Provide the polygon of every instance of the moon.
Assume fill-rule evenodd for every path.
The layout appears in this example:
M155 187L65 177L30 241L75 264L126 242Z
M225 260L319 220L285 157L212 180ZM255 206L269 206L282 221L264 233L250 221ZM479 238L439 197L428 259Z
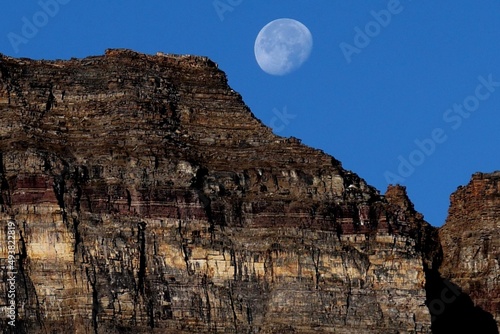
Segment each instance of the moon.
M308 28L300 22L289 18L282 18L270 22L261 29L255 41L254 50L256 60L261 69L268 74L282 76L290 73L301 67L304 62L308 59L312 50L313 42L312 36Z

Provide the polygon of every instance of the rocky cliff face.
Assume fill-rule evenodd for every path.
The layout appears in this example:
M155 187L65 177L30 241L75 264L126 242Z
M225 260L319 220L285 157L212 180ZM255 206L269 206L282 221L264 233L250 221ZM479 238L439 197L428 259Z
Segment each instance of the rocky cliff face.
M488 174L478 173L474 174L469 184L459 188L451 197L451 202L448 218L445 225L439 231L444 257L440 270L443 276L459 286L464 293L468 294L475 305L491 313L500 328L500 268L499 264L500 258L500 172Z
M415 211L403 188L390 186L385 197L329 155L301 144L298 139L277 137L249 112L240 95L229 88L224 74L208 58L159 54L154 57L125 50L108 50L104 56L65 61L38 61L0 57L0 220L0 257L3 279L0 284L0 306L13 309L14 327L5 313L0 328L6 333L430 333L431 324L429 276L435 277L432 287L441 282L436 272L442 258L437 232ZM15 271L15 299L11 297L10 271Z

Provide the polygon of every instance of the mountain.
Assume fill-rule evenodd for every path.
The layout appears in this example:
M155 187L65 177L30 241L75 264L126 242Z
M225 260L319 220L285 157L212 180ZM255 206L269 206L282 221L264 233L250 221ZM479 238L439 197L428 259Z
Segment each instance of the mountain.
M463 290L463 294L468 294L474 304L492 314L499 325L500 323L500 269L499 265L500 257L500 172L486 174L482 173L475 173L468 185L459 187L452 195L449 213L446 223L439 231L444 257L439 270L445 278L455 283ZM466 320L467 315L463 315Z
M6 307L6 321L0 324L4 333L401 333L446 333L448 328L464 323L485 333L497 333L498 304L486 301L492 287L497 288L495 241L498 237L498 182L489 207L480 204L486 191L476 193L474 209L452 204L449 220L441 230L430 226L414 208L403 186L389 186L384 196L333 157L302 144L299 139L276 136L253 115L240 96L228 86L225 74L209 58L167 54L146 55L127 50L107 50L105 55L81 59L41 61L0 56L0 222L0 256L3 278L0 288L0 307ZM452 240L466 230L471 230L470 251L463 255ZM476 225L462 222L464 213L479 224L485 216L483 209L490 213L491 228L475 232ZM462 257L470 261L458 267L453 262ZM470 256L481 242L480 258Z

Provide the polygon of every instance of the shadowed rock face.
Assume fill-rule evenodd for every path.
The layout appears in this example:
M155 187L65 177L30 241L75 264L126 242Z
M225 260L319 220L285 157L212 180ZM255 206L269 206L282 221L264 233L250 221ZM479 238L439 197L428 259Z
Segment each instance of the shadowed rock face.
M159 54L154 57L125 50L108 50L104 56L65 61L38 61L0 56L0 220L0 265L8 265L9 226L15 226L16 330L3 321L0 326L4 332L45 333L430 333L431 321L428 280L430 273L436 273L442 257L437 232L415 211L403 187L389 187L385 197L329 155L301 144L298 139L278 137L253 116L239 95L228 87L225 75L208 58ZM9 304L6 270L0 288L0 305Z
M448 218L445 225L440 229L439 233L444 254L444 258L440 269L442 276L457 284L470 298L476 306L491 313L500 328L500 269L499 265L500 253L500 171L491 174L475 173L468 185L460 187L451 196L451 201Z

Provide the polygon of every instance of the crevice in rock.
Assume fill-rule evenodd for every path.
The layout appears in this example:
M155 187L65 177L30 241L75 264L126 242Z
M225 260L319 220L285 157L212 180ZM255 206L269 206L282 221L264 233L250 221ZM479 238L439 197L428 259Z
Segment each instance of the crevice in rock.
M130 211L131 209L132 199L130 191L127 188L126 190L127 202L128 210Z
M426 291L426 304L429 309L431 316L431 327L433 334L464 333L498 334L498 329L495 321L492 315L479 307L475 306L471 298L456 285L448 280L442 277L437 270L430 269L426 269L426 283L425 287Z
M196 191L199 200L205 212L209 226L208 231L210 234L210 241L212 245L215 238L215 224L212 211L211 204L211 199L204 193L204 189L205 179L209 172L207 168L201 167L197 169L195 177L191 181L191 187Z
M3 207L6 206L10 207L11 205L10 186L5 175L4 162L3 152L0 151L0 206L1 212L5 212L7 208Z
M139 292L144 295L145 291L145 283L144 285L145 280L146 270L146 239L145 235L146 223L141 221L138 225L138 233L139 255L139 263L138 280L138 284Z
M51 111L52 107L56 106L56 100L55 95L54 97L52 90L52 86L49 91L49 93L46 104L45 108L45 112Z
M79 225L80 223L78 218L76 217L74 218L73 219L73 225L75 242L74 243L74 260L76 261L77 254L78 250L78 247L82 241L81 235L79 229Z
M86 274L88 281L91 286L92 290L92 325L94 330L94 334L98 334L98 322L99 304L98 295L97 282L97 278L96 269L94 265L92 259L91 262L92 268L90 271L88 266L85 268Z
M150 296L148 299L147 306L148 322L148 326L152 329L156 328L155 327L154 314L154 301L153 296Z
M237 261L235 253L234 248L232 248L229 250L230 254L230 263L233 268L233 277L234 281L237 281L238 279L238 268Z
M347 266L346 260L344 251L341 254L342 263L345 276L347 278L347 282L346 303L346 311L344 319L343 318L344 325L347 325L351 303L352 293L352 283Z
M81 207L81 200L83 196L83 190L81 184L88 180L88 176L87 169L84 167L80 168L77 168L73 175L74 185L76 191L73 204L74 208L76 212L76 216L74 216L72 220L73 224L73 232L75 241L74 244L74 256L75 262L80 243L83 241L79 230L80 222L79 218ZM64 201L61 202L64 204Z
M233 294L233 283L231 282L229 282L229 292L228 290L229 296L230 304L232 312L233 320L233 324L235 332L236 333L238 333L237 316L236 311Z
M321 275L319 269L321 251L320 249L315 247L316 246L312 246L311 249L311 255L313 263L315 270L315 289L318 290L319 288L319 283Z
M64 175L54 176L53 187L56 198L59 206L60 206L62 214L63 221L67 226L68 224L67 214L66 207L64 197L65 191L66 193L66 188Z
M183 257L186 267L187 272L189 275L193 275L195 270L191 268L189 261L190 251L187 245L187 243L182 230L182 219L178 218L178 231L180 239L180 247L182 251L183 255Z
M19 253L18 270L21 275L25 293L26 303L27 305L26 310L31 310L30 293L33 295L36 304L36 308L34 310L38 325L46 331L43 320L43 317L40 310L41 310L39 299L37 294L36 289L31 280L28 273L29 271L25 266L26 261L28 257L27 252L25 239L22 231L26 230L23 225L23 229L19 231L19 242L20 244ZM16 299L18 298L16 295Z
M208 328L209 326L210 329L212 320L211 307L211 303L209 295L209 280L207 276L208 275L204 275L202 279L202 284L205 296L206 304L207 305L206 307L207 313L206 313Z
M248 303L247 302L246 309L247 321L250 326L252 325L253 321L253 317L251 305Z

